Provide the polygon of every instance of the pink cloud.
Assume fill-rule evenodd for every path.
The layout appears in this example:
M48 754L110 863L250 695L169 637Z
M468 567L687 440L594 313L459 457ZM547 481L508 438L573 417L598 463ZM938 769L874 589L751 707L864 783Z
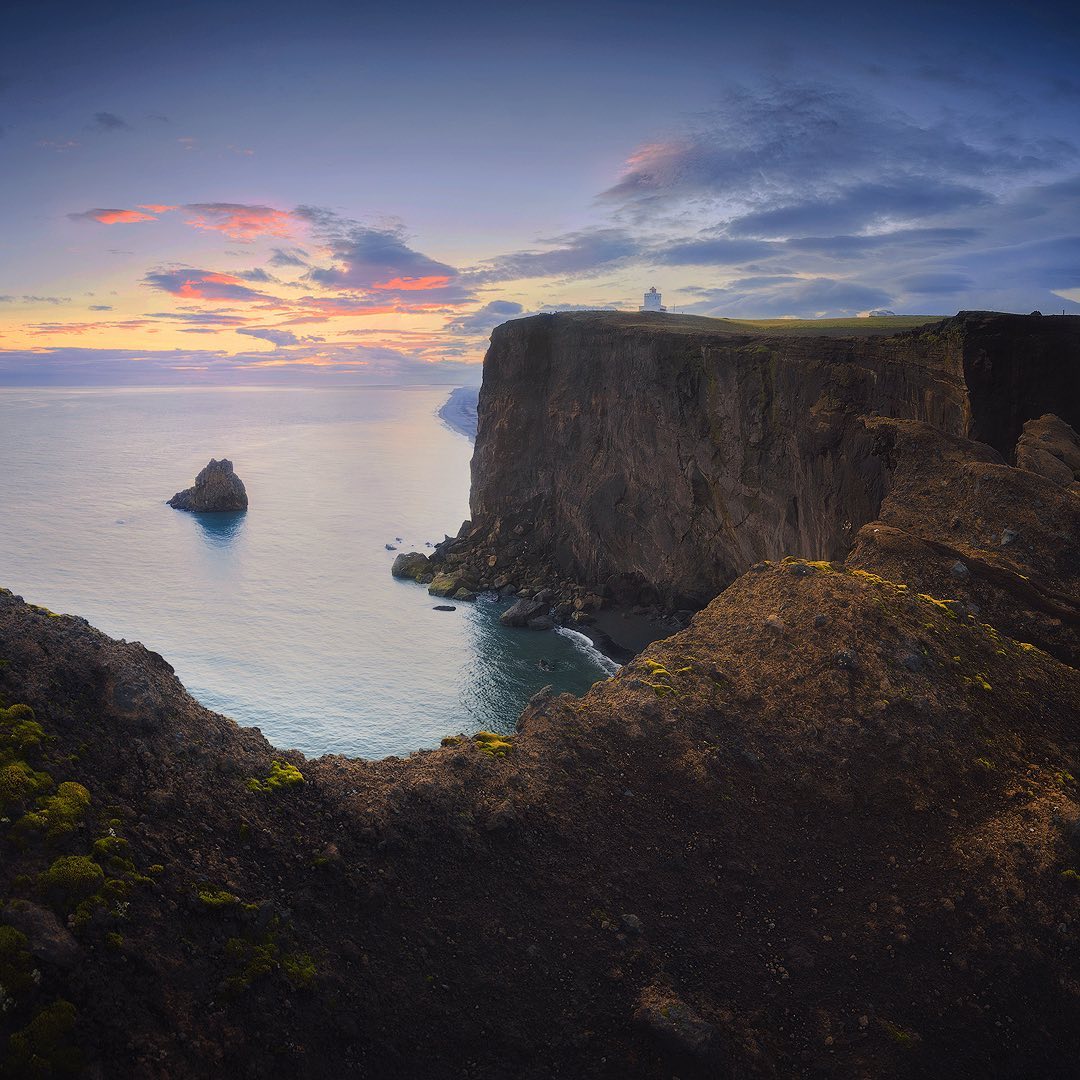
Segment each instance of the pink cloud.
M95 221L99 223L109 225L122 223L126 224L157 220L153 215L144 213L137 210L121 209L96 208L84 212L68 214L68 217L73 220Z
M234 240L248 242L262 236L288 238L292 236L294 223L290 213L269 206L225 203L187 204L184 209L196 215L186 222L194 228L220 232Z
M433 275L420 277L395 277L386 281L372 283L371 288L377 290L412 291L425 291L447 287L451 280L449 276Z
M139 204L140 209L146 210L156 214L163 213L178 209L176 205L154 204Z

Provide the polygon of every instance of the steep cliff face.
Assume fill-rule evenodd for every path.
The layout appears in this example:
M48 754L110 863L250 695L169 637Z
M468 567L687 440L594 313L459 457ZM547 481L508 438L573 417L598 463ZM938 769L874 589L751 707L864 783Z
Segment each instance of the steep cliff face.
M755 560L789 553L817 559L845 555L859 526L874 517L882 495L879 466L868 450L859 415L872 414L922 421L950 434L980 436L1001 452L1009 452L1025 420L1054 407L1074 424L1080 411L1080 320L968 314L896 335L854 338L746 334L732 331L720 320L604 313L542 315L497 327L485 362L472 486L472 543L513 559L525 557L578 581L606 583L625 600L658 597L666 607L700 607Z

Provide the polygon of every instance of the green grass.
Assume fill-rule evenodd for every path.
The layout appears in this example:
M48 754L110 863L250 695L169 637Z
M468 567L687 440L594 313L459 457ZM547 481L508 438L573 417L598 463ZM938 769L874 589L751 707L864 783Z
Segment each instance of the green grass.
M787 319L744 320L673 314L654 315L632 312L577 312L561 314L561 318L588 319L610 319L622 326L655 328L674 333L696 334L707 333L729 333L735 335L756 335L774 337L811 337L815 336L860 337L894 334L941 321L946 316L932 315L909 315L857 318Z

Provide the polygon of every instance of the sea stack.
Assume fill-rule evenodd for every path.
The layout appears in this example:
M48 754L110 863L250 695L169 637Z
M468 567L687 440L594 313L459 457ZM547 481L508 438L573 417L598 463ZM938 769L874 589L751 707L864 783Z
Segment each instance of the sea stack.
M197 513L245 511L248 507L248 498L243 482L234 472L232 462L227 459L212 460L199 472L192 487L176 493L167 503L174 508Z

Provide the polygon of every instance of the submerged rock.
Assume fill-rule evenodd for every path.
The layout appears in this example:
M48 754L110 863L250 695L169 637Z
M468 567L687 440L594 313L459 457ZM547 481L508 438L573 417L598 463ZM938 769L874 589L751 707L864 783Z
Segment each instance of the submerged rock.
M232 462L227 459L212 459L197 476L193 486L177 493L168 501L168 505L176 509L199 513L245 511L248 507L248 498L244 484L234 471Z

